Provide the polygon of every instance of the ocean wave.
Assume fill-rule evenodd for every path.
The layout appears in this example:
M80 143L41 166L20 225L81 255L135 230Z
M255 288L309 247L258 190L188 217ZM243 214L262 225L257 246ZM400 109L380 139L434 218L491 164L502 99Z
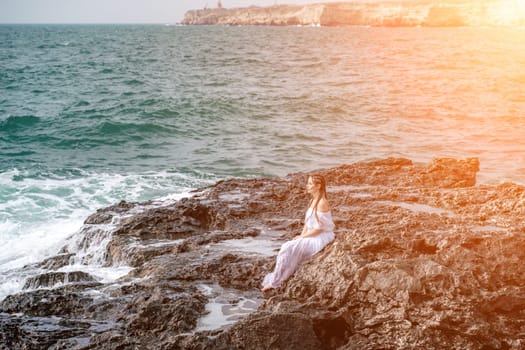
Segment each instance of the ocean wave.
M23 129L33 127L42 120L39 117L31 115L26 115L24 116L11 116L4 120L0 122L0 133L2 132L9 133L10 131Z
M111 122L107 121L102 123L97 127L97 131L103 136L128 135L142 135L147 136L152 134L158 136L159 134L170 133L174 131L171 127L158 124L150 123L131 123Z
M28 156L33 155L37 152L29 150L22 151L21 149L20 151L8 152L3 152L2 155L6 157L11 157L16 158ZM0 140L1 141L2 141L1 137Z
M82 169L34 169L12 169L0 173L0 246L4 249L0 250L0 299L7 294L20 289L23 284L23 278L11 272L55 254L67 243L79 254L79 263L83 263L85 268L93 268L97 264L96 257L88 261L86 256L92 256L97 249L96 241L88 250L78 247L74 249L74 242L82 238L84 233L79 232L86 217L98 209L123 200L130 201L140 201L158 198L160 202L177 200L193 189L207 185L219 179L213 175L189 169L171 170L152 172L124 174L90 172Z
M507 171L522 177L516 165L503 169L500 165L522 148L524 106L521 65L525 58L519 39L523 29L435 28L335 28L217 27L165 28L161 26L22 26L4 29L9 39L1 43L2 81L13 81L2 88L1 115L10 117L0 121L0 152L7 154L0 160L0 169L46 166L61 168L104 169L110 172L136 172L145 169L162 170L169 164L232 176L252 171L275 175L304 170L304 164L326 166L394 154L417 159L430 159L436 156L479 156L482 161L491 162L485 169L495 169L492 178L506 176ZM57 50L35 49L39 45L58 44ZM326 154L318 160L309 152L321 149ZM31 90L48 92L32 95ZM221 162L225 157L234 161Z

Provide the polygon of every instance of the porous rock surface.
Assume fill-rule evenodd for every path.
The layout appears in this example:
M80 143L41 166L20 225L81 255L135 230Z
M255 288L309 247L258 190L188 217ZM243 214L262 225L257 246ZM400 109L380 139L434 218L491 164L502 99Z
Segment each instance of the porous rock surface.
M84 274L68 283L27 290L7 297L0 304L0 349L464 349L525 349L525 271L521 265L525 257L525 187L514 184L475 185L479 164L477 159L436 159L428 164L415 164L410 160L392 158L315 171L326 176L337 238L280 287L263 295L258 289L263 276L273 268L276 257L227 247L232 242L255 240L281 243L299 233L308 198L304 190L307 173L292 174L284 178L227 180L197 191L190 197L171 203L120 203L98 211L86 219L86 245L98 225L116 224L104 256L108 265L125 263L135 268L117 282L101 283ZM217 329L203 330L197 327L211 297L202 289L203 284L259 295L262 301L257 310L233 323ZM58 280L64 282L65 275L49 272L28 281L28 288ZM59 267L70 252L65 249L57 257ZM51 269L56 265L49 258L44 265Z

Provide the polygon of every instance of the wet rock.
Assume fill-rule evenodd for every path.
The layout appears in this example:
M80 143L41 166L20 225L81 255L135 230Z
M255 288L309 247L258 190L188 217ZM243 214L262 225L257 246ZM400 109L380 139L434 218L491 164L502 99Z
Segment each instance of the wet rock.
M90 327L83 324L73 324L65 325L61 324L61 320L54 318L39 318L5 314L0 313L0 328L3 332L0 332L0 349L4 350L27 349L50 349L56 344L58 339L74 338L85 333L85 329Z
M22 313L33 316L45 316L58 315L62 316L78 314L82 314L86 308L93 304L93 299L78 292L69 291L60 288L49 290L39 290L11 295L6 297L0 305L0 311L11 314L16 313Z
M301 349L323 349L323 345L316 334L315 327L320 325L314 323L308 315L296 312L292 313L268 313L262 312L256 315L250 315L225 331L213 337L208 338L196 336L184 337L180 337L174 341L163 345L168 349L189 349L193 348L202 349Z
M137 269L131 273L131 276L142 278L149 276L157 276L163 279L184 281L188 282L197 281L203 281L216 282L223 286L235 288L243 290L250 289L255 289L259 287L261 279L268 271L273 259L266 257L244 257L232 254L212 254L208 256L192 253L181 254L177 257L163 256L157 258L147 263L142 267Z
M117 204L101 209L97 210L97 212L91 215L85 220L85 224L95 225L104 224L111 224L114 218L122 215L127 213L131 210L137 206L137 203L131 203L124 201L122 201Z
M58 269L67 265L69 265L71 258L75 255L72 253L63 253L65 254L60 254L50 258L44 260L37 265L39 267L43 269L51 269L53 270Z
M0 305L0 334L8 334L13 348L154 349L351 349L520 349L525 347L525 271L521 266L525 258L525 187L507 183L494 186L474 185L479 165L478 159L436 159L428 164L417 164L407 159L390 158L369 162L363 162L316 171L326 176L332 213L336 223L336 239L277 289L261 295L266 298L258 310L227 327L204 330L195 328L212 302L201 287L213 285L236 290L239 296L256 292L264 275L273 268L275 257L232 246L236 242L270 242L280 244L300 231L308 197L304 190L307 174L293 174L277 179L234 179L221 181L175 203L121 203L98 211L87 220L77 249L89 252L90 243L102 239L109 240L105 251L89 253L100 254L107 265L124 264L133 266L134 270L114 283L74 282L57 288L32 290L7 297ZM63 273L55 270L72 257L64 254L40 265L50 270L28 280L30 288L50 286L67 279ZM54 331L43 332L41 324L48 324ZM86 253L86 262L94 258Z
M149 337L155 339L155 337L167 331L171 332L180 333L189 331L195 327L198 319L203 313L207 299L200 293L194 289L184 293L171 293L165 288L157 287L152 290L150 295L140 295L134 298L120 314L118 319L125 323L125 328L128 334L139 337Z
M58 284L63 284L81 282L96 282L95 278L87 273L80 271L75 271L73 272L51 272L28 278L25 283L23 289L35 289L44 287L52 287Z
M224 219L220 216L215 207L207 205L200 201L193 198L183 198L173 206L169 207L155 208L147 209L130 217L124 218L114 234L119 235L135 236L141 239L177 239L195 235L201 234L211 229L222 229L224 226Z

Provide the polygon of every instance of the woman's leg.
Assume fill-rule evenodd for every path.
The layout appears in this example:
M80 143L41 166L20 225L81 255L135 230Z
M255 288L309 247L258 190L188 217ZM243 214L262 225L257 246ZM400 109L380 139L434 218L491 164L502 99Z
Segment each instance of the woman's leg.
M274 271L266 276L263 282L264 286L261 291L265 291L271 288L278 288L282 282L292 275L303 262L304 258L306 257L302 248L305 242L305 240L301 238L284 243L282 246L278 254L276 264Z

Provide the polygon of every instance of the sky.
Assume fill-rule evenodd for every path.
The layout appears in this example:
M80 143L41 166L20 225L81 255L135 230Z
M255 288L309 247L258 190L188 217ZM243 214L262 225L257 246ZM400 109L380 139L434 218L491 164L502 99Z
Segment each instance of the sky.
M192 9L199 9L206 6L215 7L218 0L0 0L0 23L176 23L182 20L186 11ZM227 8L238 7L245 7L253 5L262 6L268 6L276 4L297 4L333 2L338 0L222 0L222 5Z

